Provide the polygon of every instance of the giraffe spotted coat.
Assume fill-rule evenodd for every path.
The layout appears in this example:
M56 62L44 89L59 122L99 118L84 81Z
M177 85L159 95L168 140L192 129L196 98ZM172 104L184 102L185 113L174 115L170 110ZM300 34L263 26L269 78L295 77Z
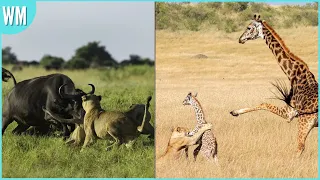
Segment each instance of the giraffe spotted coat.
M205 131L198 143L199 143L198 147L194 150L193 154L194 156L194 160L196 160L198 153L201 152L201 153L206 159L210 161L214 160L217 164L218 159L217 156L217 143L216 138L213 133L212 130L208 130L206 131ZM196 95L191 95L193 94L189 93L183 102L183 105L191 105L193 108L195 112L197 123L196 127L191 131L187 135L191 136L198 132L202 125L207 123L205 120L204 114L201 106L199 102L196 98Z

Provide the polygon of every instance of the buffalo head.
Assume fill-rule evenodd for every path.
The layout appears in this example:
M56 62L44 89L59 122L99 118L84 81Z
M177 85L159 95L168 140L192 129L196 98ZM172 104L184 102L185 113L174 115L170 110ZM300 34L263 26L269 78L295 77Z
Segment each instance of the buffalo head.
M69 123L74 124L72 123L82 124L85 112L82 106L82 101L81 97L84 95L90 94L94 94L95 90L95 86L93 84L89 84L92 88L90 92L86 93L80 89L76 89L72 88L72 90L67 93L66 91L67 89L67 84L64 84L60 86L58 91L60 96L59 100L61 101L57 100L55 102L58 106L63 108L63 109L59 114L55 113L50 110L43 107L43 111L50 115L51 116L56 120L62 123ZM63 118L65 117L71 117L69 118Z

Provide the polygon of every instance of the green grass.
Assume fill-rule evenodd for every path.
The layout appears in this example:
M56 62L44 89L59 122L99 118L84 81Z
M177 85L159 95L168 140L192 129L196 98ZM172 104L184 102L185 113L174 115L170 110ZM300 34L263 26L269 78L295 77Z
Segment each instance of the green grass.
M138 138L132 149L127 149L124 145L106 152L105 148L107 143L105 140L99 140L93 145L89 147L83 152L80 153L80 147L68 147L60 137L43 137L23 136L12 135L11 132L17 124L13 123L7 128L2 140L3 143L2 156L3 177L154 177L154 141L149 139L143 135ZM154 67L144 66L128 66L123 69L113 70L95 70L91 69L83 71L61 71L61 73L68 75L74 82L77 88L80 88L87 92L91 88L86 84L91 83L96 86L96 90L95 94L102 96L101 106L106 110L126 111L132 103L145 103L147 96L152 95L150 110L152 116L151 121L154 125L154 112L155 108L154 99ZM54 71L47 72L41 68L25 68L20 72L13 72L18 82L25 79L47 74L54 73ZM7 95L9 91L13 86L12 80L7 83L3 83L3 98ZM9 71L12 68L7 67Z

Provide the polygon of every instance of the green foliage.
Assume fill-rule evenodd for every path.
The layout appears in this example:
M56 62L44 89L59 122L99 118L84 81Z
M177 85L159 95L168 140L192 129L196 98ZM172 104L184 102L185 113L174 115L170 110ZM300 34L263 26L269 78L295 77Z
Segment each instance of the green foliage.
M201 2L200 5L203 5L209 8L211 8L216 9L221 8L223 3L221 2L209 2L205 3Z
M55 137L44 137L22 136L12 135L11 131L16 127L16 123L11 123L3 136L2 157L3 177L85 177L89 178L96 177L110 177L117 178L121 177L150 178L154 177L154 141L147 138L147 135L141 135L137 140L132 149L127 149L124 145L106 152L107 141L98 139L95 144L89 147L83 152L80 153L80 147L67 146L61 138ZM150 104L151 121L154 125L155 113L154 74L154 67L145 66L126 66L117 70L113 69L106 69L100 70L94 69L67 71L62 71L74 81L76 87L88 92L90 88L87 84L92 83L96 86L96 90L95 94L102 96L101 105L103 109L114 111L126 111L133 103L145 103L148 96L152 95L152 100ZM24 71L20 71L15 73L18 82L22 80L41 75L49 74L44 69L27 67ZM7 95L12 87L12 83L3 83L3 98Z
M60 57L57 57L49 55L45 55L41 58L40 62L40 66L41 65L44 67L52 69L61 69L62 66L64 62L64 59Z
M6 47L2 49L2 63L5 64L13 64L17 63L18 59L17 61L17 56L11 51L11 47Z
M154 61L150 60L152 59L146 58L142 58L138 55L133 54L129 56L129 59L127 59L123 60L120 64L121 66L132 65L154 65Z
M219 27L218 25L218 30L222 30L228 33L234 32L238 31L238 27L234 20L230 18L226 18L224 21L220 22Z
M110 54L106 51L104 46L100 46L98 42L90 42L86 45L81 47L76 50L75 54L69 61L65 62L63 58L53 56L49 55L44 55L40 60L40 64L43 67L47 70L56 69L79 69L96 68L113 67L117 68L119 66L118 62L114 60ZM15 64L19 63L19 64L24 66L35 65L39 64L35 61L27 62L29 61L18 61L16 55L11 52L11 47L7 47L2 49L3 60L3 64ZM140 65L147 64L153 66L155 62L148 58L143 58L138 55L133 54L129 56L131 58L123 60L120 64L121 66L132 65Z
M156 2L156 29L159 30L166 29L174 31L181 30L199 31L206 29L217 29L229 33L238 31L244 27L252 18L254 13L260 14L263 20L265 20L272 26L276 28L289 28L295 26L318 26L318 3L308 3L305 5L284 5L279 8L277 7L271 6L265 3L243 2L207 2L182 4L180 3L172 3Z
M247 2L226 2L225 4L224 2L224 7L227 11L240 12L245 10L246 9L247 9L249 3Z
M70 60L65 63L64 68L69 69L84 69L89 68L90 64L89 66L89 61L88 63L85 59L81 58L74 58Z
M250 7L251 11L256 13L265 11L266 9L267 11L267 7L268 7L272 8L270 6L264 3L250 3Z
M310 3L305 6L295 6L295 9L290 9L290 7L288 6L283 6L282 9L284 11L288 11L288 16L283 22L285 27L289 28L291 27L298 26L301 24L305 25L306 26L317 26L318 24L318 12L313 8L317 7L317 3Z
M94 64L100 66L112 66L117 65L117 63L112 57L105 49L105 46L101 46L100 43L101 42L92 41L94 42L89 42L88 44L78 48L75 53L75 54L70 61L74 60L75 59L79 59L77 60L78 62L80 58L86 61L86 64L89 64L88 68L91 64ZM69 66L69 68L75 68L77 67Z

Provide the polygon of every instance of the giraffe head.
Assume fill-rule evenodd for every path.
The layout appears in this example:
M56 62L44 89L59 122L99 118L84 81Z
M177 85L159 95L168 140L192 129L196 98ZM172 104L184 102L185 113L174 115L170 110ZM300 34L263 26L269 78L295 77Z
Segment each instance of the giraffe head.
M239 41L239 43L243 44L248 40L254 40L260 38L264 38L263 31L263 27L262 20L260 20L260 15L256 15L256 13L253 18L253 20L247 27L247 28L244 33L240 36Z
M184 100L183 103L183 105L191 105L194 100L193 98L197 97L197 93L196 92L193 96L191 92L189 93L188 94Z

